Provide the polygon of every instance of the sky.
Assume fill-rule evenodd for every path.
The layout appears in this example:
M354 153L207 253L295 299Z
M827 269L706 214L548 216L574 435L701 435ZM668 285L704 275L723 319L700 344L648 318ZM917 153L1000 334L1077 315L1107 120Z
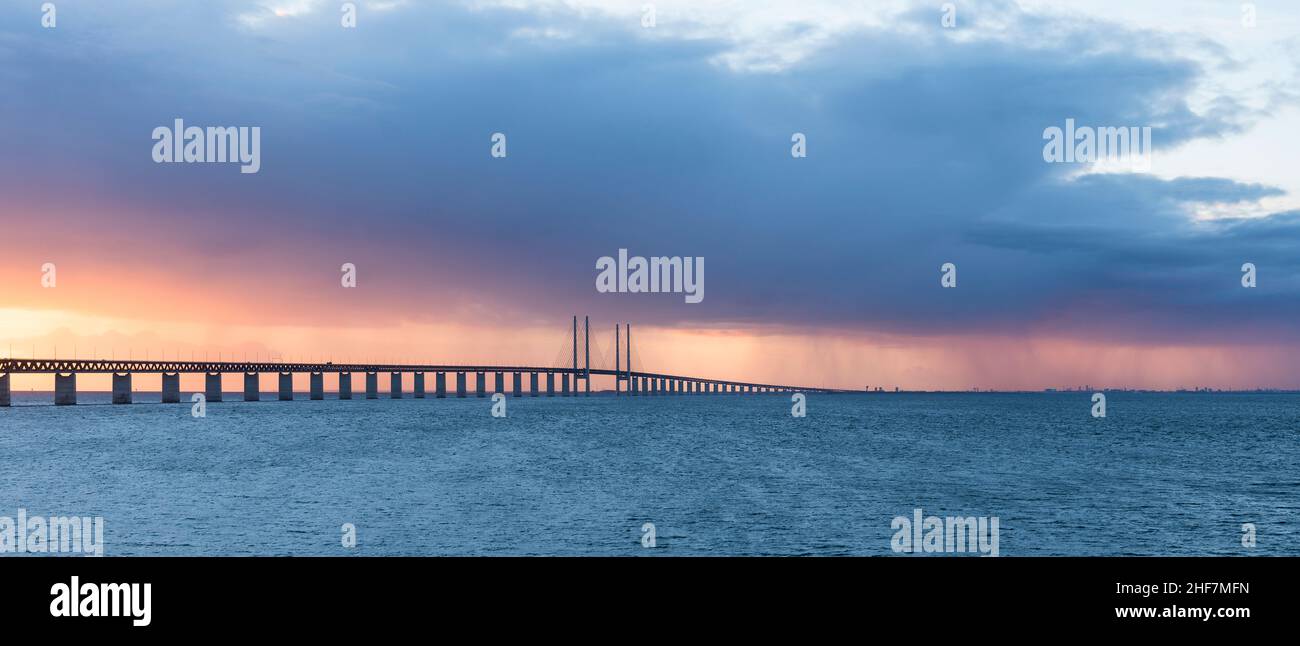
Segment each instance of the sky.
M632 323L637 369L813 386L954 390L1088 387L1179 388L1300 388L1300 172L1300 4L1282 1L1089 2L989 1L943 2L654 2L625 2L500 0L356 2L356 27L341 26L341 2L305 0L182 2L55 0L55 27L43 27L41 2L0 0L0 286L0 353L16 356L266 358L559 365L573 315L590 316L599 364L610 365L615 323ZM152 132L179 117L188 125L260 127L261 170L242 174L234 164L154 163ZM706 258L705 299L687 304L681 294L599 293L596 261L621 249L633 255ZM1043 161L1044 131L1069 119L1083 126L1151 128L1151 167ZM14 387L46 388L53 378L23 376ZM491 156L492 136L507 135L506 157ZM356 288L339 283L344 263L356 266ZM946 262L957 266L956 288L940 284ZM806 157L791 156L793 133L806 136ZM1256 287L1242 286L1244 263L1256 265ZM57 269L54 287L43 286L46 262Z

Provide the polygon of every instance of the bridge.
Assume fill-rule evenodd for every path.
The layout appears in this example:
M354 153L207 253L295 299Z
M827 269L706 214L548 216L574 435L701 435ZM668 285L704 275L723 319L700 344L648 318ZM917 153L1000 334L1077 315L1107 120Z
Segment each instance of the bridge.
M630 323L625 326L625 338L615 325L615 367L608 368L591 367L590 330L585 316L583 328L584 364L578 364L578 325L576 315L573 319L572 364L565 366L335 363L331 362L298 362L65 359L0 359L0 406L11 405L10 375L15 374L55 374L55 405L72 405L77 403L76 379L78 374L112 374L112 403L129 404L133 402L132 376L138 374L161 374L162 403L180 403L180 374L204 373L206 402L223 402L222 375L240 373L244 375L243 401L260 401L260 375L275 373L279 376L278 400L294 401L293 374L309 374L309 399L324 400L325 373L337 375L337 399L353 399L352 378L355 373L365 374L365 399L379 399L379 374L389 373L389 398L398 399L405 397L405 375L411 375L413 398L426 398L426 374L434 374L434 397L448 397L447 376L454 375L454 396L468 397L467 375L474 374L474 396L484 397L491 393L552 397L558 394L564 396L590 395L592 375L615 377L615 395L642 396L701 394L818 393L847 392L833 389L718 379L633 370ZM494 389L487 390L487 374L493 374ZM528 375L528 389L523 388L523 375ZM505 374L512 375L508 391ZM538 388L544 374L545 389Z

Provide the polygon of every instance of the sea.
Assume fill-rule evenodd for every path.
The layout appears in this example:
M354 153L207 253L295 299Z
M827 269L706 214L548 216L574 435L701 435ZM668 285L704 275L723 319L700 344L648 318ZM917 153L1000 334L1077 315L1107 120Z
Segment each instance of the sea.
M55 407L52 393L14 392L14 406L0 409L0 515L102 517L105 555L846 555L979 557L971 552L899 552L899 518L997 518L999 556L1082 555L1292 555L1300 553L1300 394L1107 392L1106 417L1094 417L1091 392L807 394L805 417L793 416L790 394L505 398L503 416L493 416L490 398L361 399L276 401L272 392L258 402L210 402L197 418L187 392L181 404L161 404L157 393L138 393L133 405L111 405L108 393L79 393L79 405Z

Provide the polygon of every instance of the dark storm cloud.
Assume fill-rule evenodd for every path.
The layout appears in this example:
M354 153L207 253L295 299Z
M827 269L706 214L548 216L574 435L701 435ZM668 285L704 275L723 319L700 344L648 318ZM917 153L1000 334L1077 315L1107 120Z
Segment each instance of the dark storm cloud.
M130 226L167 226L196 251L307 240L306 247L333 250L355 244L385 285L427 303L451 291L512 311L589 312L604 319L696 326L732 322L934 333L1035 330L1083 334L1204 338L1244 324L1261 333L1286 336L1296 311L1296 214L1195 224L1188 216L1195 204L1248 205L1278 190L1216 178L1159 179L1141 175L1069 177L1076 168L1042 162L1042 130L1071 118L1084 125L1151 126L1157 148L1240 132L1242 108L1228 96L1200 115L1187 106L1201 67L1183 57L1123 54L1125 41L1150 37L1102 23L1073 24L1068 43L917 38L899 29L856 31L782 72L737 71L713 62L726 43L644 39L601 21L503 10L466 10L442 3L368 15L358 30L341 30L328 10L267 33L239 25L233 3L195 6L180 28L137 6L94 15L121 28L100 34L68 18L56 41L34 28L9 29L0 43L0 56L25 70L0 106L8 143L1 186L30 206L92 195L139 212ZM179 115L196 125L257 125L263 128L263 171L249 178L224 168L159 167L148 160L149 131ZM595 260L623 248L640 255L705 256L706 300L690 306L679 298L595 294ZM1258 293L1242 293L1239 266L1248 260L1262 266ZM957 262L960 288L939 289L939 266ZM509 158L489 158L490 134L507 133ZM1016 30L1049 29L1040 16L1014 15ZM808 135L808 158L790 158L793 132ZM570 34L561 40L520 36L528 27ZM995 2L984 10L1017 11Z

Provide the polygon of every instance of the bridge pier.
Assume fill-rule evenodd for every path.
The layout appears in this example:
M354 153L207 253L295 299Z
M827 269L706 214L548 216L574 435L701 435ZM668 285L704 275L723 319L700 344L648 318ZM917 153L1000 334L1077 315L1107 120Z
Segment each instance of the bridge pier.
M546 377L547 397L555 397L555 387L554 372L547 372Z
M517 398L522 396L522 380L520 372L513 372L513 396Z
M279 401L291 401L294 399L293 388L293 374L281 372L278 379L279 393Z
M456 375L456 395L458 398L462 398L466 397L466 376L464 372L458 372Z
M179 373L163 373L161 376L161 393L162 403L179 403L180 399L179 377Z
M11 407L11 398L10 373L0 374L0 407Z
M352 373L348 372L340 372L338 375L338 398L341 400L352 400Z
M435 375L435 398L445 398L446 394L446 372L437 372Z
M206 402L222 402L222 373L205 373L205 389L204 393Z
M495 372L495 393L505 393L505 388L504 377L502 372Z
M249 373L245 372L243 376L243 385L244 401L249 402L255 402L260 400L260 377L259 373Z
M403 399L403 394L402 373L398 372L392 372L390 376L390 399Z
M414 397L418 399L421 398L425 398L426 393L425 384L425 375L422 371L413 373L414 389Z
M486 396L485 390L486 386L486 380L485 373L481 372L476 372L476 396L481 398Z
M365 376L366 388L365 399L378 399L377 380L377 372L366 372Z
M75 405L77 400L76 385L76 373L60 374L56 372L55 377L56 386L55 391L55 401L56 405Z
M323 373L319 372L310 372L310 400L323 400L324 398Z
M562 396L569 396L570 394L569 373L561 373Z
M132 377L131 373L125 373L121 374L114 372L112 375L112 404L132 404Z
M532 372L530 375L530 396L535 397L539 396L538 387L538 373Z

